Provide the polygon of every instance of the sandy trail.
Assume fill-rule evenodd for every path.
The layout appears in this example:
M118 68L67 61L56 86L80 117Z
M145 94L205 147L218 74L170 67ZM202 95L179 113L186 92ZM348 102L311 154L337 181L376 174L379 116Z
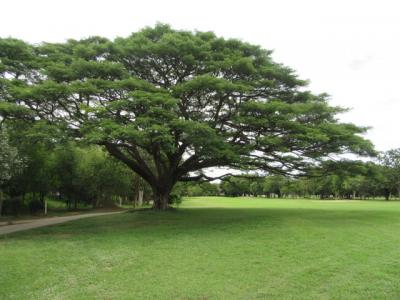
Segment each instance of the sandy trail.
M70 221L87 218L92 217L108 215L117 214L125 211L118 211L116 212L110 212L90 213L78 215L69 216L55 217L39 219L32 220L26 221L24 223L8 225L4 226L0 226L0 235L8 234L20 231L22 231L42 227L63 223Z

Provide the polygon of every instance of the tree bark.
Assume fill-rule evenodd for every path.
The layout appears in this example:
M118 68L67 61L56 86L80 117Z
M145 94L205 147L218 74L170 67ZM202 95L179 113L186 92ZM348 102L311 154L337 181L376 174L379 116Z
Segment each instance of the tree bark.
M2 214L3 197L3 192L0 188L0 218Z
M170 191L163 191L161 192L156 190L154 191L153 192L153 209L158 210L167 210L169 206L168 199L169 201Z
M384 192L384 196L386 201L389 201L390 197L390 191L387 189L385 189Z
M135 207L136 209L137 203L138 196L137 193L136 193L133 198L132 204L134 209Z

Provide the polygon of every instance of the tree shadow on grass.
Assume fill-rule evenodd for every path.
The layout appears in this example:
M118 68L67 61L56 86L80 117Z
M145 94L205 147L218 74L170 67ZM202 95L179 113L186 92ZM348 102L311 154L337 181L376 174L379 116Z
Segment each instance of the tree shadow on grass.
M312 227L337 229L352 226L375 226L400 223L400 215L398 211L354 209L321 209L292 207L294 208L186 208L164 212L159 212L147 210L110 216L104 216L68 222L61 224L20 232L0 237L0 239L25 240L42 238L51 239L67 239L97 237L106 239L111 236L126 235L140 237L144 236L157 238L161 235L175 237L180 235L191 234L200 235L227 231L231 234L257 228L265 230L295 226L299 228Z

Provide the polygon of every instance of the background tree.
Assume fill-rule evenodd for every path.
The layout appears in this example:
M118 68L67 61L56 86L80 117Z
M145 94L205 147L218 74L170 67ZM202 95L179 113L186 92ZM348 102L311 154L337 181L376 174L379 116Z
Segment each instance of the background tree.
M249 189L251 194L252 195L256 197L259 195L263 195L263 179L262 177L254 178L250 179L249 185Z
M240 196L245 196L245 195L250 193L249 180L239 177L229 176L231 177L226 178L221 184L221 189L224 193L225 195L230 196L235 196L233 197Z
M385 170L384 171L387 178L391 184L393 189L395 189L398 195L399 198L400 196L400 149L393 149L386 152L382 153L380 157L380 161L383 166Z
M283 197L282 196L282 189L285 184L286 180L283 175L277 175L273 176L267 176L265 179L263 186L263 190L269 197L274 194L279 198Z
M78 160L77 169L77 178L76 182L81 199L85 200L94 207L115 206L115 203L122 202L122 199L134 199L133 179L137 176L128 168L120 162L108 156L107 153L98 147L87 147L83 148L75 148L75 154ZM141 188L137 187L138 191Z
M220 193L220 184L207 182L180 182L175 185L172 193L176 195L183 196L218 196Z
M16 174L22 166L22 162L18 155L17 149L9 144L9 140L8 135L4 127L0 127L0 217L2 213L3 201L4 200L3 191L4 186L12 177L12 176Z
M147 28L126 38L118 38L112 41L99 37L57 44L29 45L13 39L0 40L1 77L5 102L31 108L39 118L65 129L71 136L104 146L110 154L125 164L152 186L155 209L167 209L170 192L177 182L210 179L202 172L208 168L222 166L240 170L261 170L280 173L303 172L329 155L345 153L368 154L373 150L371 144L358 135L366 130L351 124L338 123L335 115L344 109L329 106L327 94L315 95L306 90L307 82L298 78L292 69L272 61L271 51L237 40L220 38L209 32L176 31L165 25L158 25L154 28Z

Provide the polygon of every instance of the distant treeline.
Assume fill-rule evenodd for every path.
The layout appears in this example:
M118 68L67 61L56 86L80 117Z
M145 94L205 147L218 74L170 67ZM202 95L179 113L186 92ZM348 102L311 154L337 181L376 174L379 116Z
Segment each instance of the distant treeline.
M331 199L371 199L382 198L389 199L398 197L396 188L389 185L385 177L370 177L362 175L351 177L336 175L330 175L312 178L292 178L279 175L271 175L269 176L254 178L231 177L218 184L206 183L186 183L177 185L177 190L181 195L188 196L208 196L219 195L236 197L239 196L248 196L274 198L308 198Z
M347 163L336 164L333 162L328 163L316 172L311 173L306 176L301 176L295 177L291 176L275 175L255 177L231 177L227 178L218 184L204 183L182 183L177 186L176 191L185 196L205 196L214 195L237 196L259 196L283 198L288 197L331 199L363 199L384 198L387 200L400 196L400 150L391 150L382 154L376 162L370 162L350 161Z

